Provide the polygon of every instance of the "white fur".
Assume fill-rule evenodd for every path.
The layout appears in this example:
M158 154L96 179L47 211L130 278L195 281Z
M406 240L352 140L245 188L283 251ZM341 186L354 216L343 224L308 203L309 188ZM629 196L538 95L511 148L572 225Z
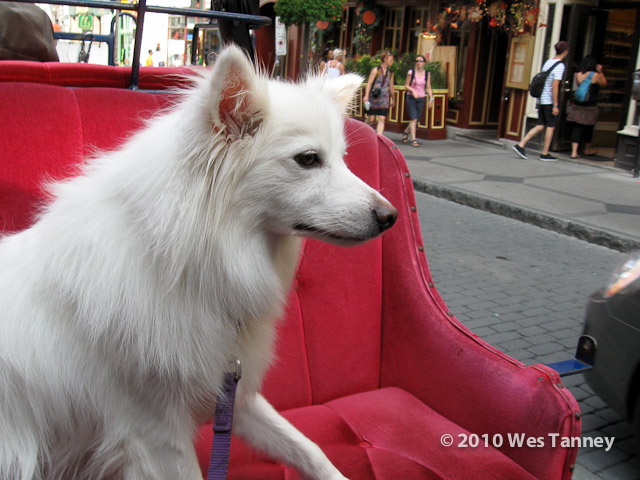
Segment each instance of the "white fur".
M241 359L244 375L239 384L234 432L272 456L299 469L306 477L323 480L344 478L319 449L278 414L258 392L272 354L275 320L280 316L299 255L300 236L309 236L343 244L354 244L379 235L374 209L380 206L393 209L384 198L352 174L343 163L346 146L342 116L362 79L351 74L331 81L316 76L300 84L275 83L257 74L239 49L229 48L175 109L159 117L120 150L92 161L83 175L54 186L54 199L34 227L0 240L0 479L91 479L108 478L169 480L201 478L192 444L195 429L211 417L223 374L235 357ZM295 155L316 150L323 162L310 168L299 165Z

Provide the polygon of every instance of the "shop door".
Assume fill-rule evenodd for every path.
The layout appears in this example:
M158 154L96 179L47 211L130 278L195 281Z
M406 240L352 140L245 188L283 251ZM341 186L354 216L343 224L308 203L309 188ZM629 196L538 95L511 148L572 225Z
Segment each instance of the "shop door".
M602 33L606 25L607 12L584 5L572 4L564 7L560 40L567 40L570 44L570 50L565 60L566 69L563 81L561 85L559 101L560 111L560 118L555 133L551 149L555 151L564 151L572 149L570 138L572 125L566 121L572 93L574 75L583 57L589 54L594 54L598 57L600 53L598 46L602 41ZM552 45L548 51L554 52Z
M472 89L472 93L469 104L469 117L468 128L489 129L497 129L499 120L500 107L502 98L502 83L506 62L508 39L507 34L490 30L484 21L480 28L472 67L474 71Z

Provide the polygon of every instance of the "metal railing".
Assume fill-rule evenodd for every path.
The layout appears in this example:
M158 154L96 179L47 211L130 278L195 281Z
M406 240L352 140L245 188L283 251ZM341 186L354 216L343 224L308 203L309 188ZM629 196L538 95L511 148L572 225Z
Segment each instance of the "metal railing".
M140 0L132 4L113 1L93 0L37 0L37 3L42 3L54 5L73 6L124 11L135 11L137 15L130 89L137 89L139 76L141 45L144 23L144 17L146 12L186 16L191 17L208 18L212 20L217 20L221 27L221 32L224 43L236 42L246 50L250 57L254 58L253 48L250 41L237 40L250 38L248 32L250 28L270 25L272 20L268 17L243 13L252 9L249 3L245 0L225 0L217 4L218 8L223 8L227 10L204 10L189 8L166 7L154 5L147 5L147 0ZM36 0L13 0L22 3L36 3ZM237 33L239 29L247 33L238 37ZM257 0L249 0L249 1L257 4Z

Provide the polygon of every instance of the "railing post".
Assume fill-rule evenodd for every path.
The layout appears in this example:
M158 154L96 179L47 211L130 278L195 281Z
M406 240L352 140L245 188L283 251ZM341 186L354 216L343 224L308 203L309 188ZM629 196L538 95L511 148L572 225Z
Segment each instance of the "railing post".
M137 6L136 32L135 36L134 51L131 76L131 83L130 87L133 91L138 89L139 75L140 64L141 46L144 22L144 18L146 10L146 0L139 0Z

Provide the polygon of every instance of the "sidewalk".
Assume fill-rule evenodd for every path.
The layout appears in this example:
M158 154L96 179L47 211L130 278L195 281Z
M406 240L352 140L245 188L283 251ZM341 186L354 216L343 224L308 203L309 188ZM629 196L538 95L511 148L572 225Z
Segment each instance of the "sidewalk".
M538 159L540 153L527 149L528 161L518 157L509 145L507 149L483 142L451 140L429 141L420 139L421 147L414 147L402 143L400 134L385 132L385 136L394 141L407 160L416 190L517 219L621 251L640 249L640 179L632 177L631 172L587 160L572 160L566 155L553 153L560 159L556 162L543 162Z

